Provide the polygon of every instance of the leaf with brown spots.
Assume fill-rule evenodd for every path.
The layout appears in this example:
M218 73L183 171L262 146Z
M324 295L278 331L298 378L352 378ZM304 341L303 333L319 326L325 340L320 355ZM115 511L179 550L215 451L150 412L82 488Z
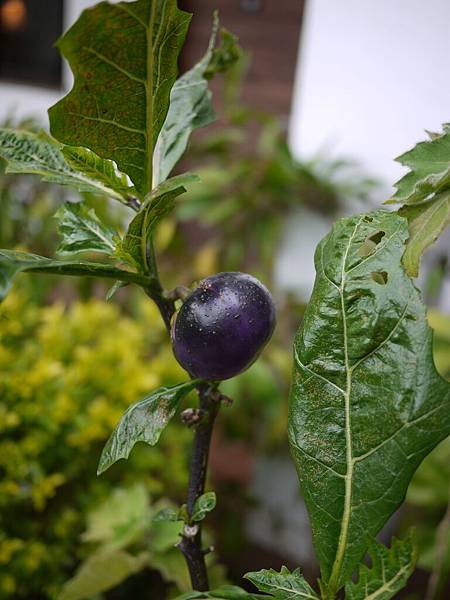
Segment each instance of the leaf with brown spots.
M138 0L134 2L121 2L114 4L103 2L83 12L79 19L58 42L58 47L69 63L74 75L74 85L72 91L49 110L52 135L64 144L89 148L102 158L114 160L121 171L129 175L142 198L152 189L152 160L154 147L168 111L170 94L177 75L177 60L187 32L191 15L178 9L176 0Z

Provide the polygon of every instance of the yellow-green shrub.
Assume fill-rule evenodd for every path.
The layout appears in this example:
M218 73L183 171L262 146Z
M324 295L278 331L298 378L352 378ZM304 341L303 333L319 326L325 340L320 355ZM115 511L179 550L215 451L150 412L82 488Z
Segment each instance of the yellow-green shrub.
M187 377L173 358L167 338L153 305L143 297L132 300L135 317L126 316L117 305L98 300L78 301L66 307L61 303L39 308L32 303L26 288L17 287L0 307L0 598L54 598L86 550L80 545L79 536L85 528L87 513L105 499L117 484L127 485L142 480L154 499L169 493L172 498L182 497L186 484L186 444L191 434L174 422L163 435L157 448L138 445L125 468L121 462L99 479L96 475L97 462L103 445L126 407L157 386L179 382Z

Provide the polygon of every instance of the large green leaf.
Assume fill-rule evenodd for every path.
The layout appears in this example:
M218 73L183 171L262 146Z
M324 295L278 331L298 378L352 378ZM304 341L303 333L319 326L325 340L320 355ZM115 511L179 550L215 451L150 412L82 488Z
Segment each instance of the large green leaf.
M152 158L155 145L169 107L170 92L177 75L177 60L192 16L178 9L176 0L138 0L134 2L121 2L114 4L103 2L83 12L79 19L58 42L58 46L74 73L74 86L70 93L49 110L52 135L67 145L87 147L103 158L114 160L121 171L129 175L142 197L152 188Z
M278 572L272 569L245 574L245 578L249 579L260 591L265 592L277 600L319 600L319 597L307 582L302 575L300 569L290 572L286 567L282 567L281 572Z
M446 228L450 223L450 189L435 195L432 200L421 204L406 205L400 209L399 214L407 218L409 223L409 237L403 258L403 263L408 274L413 277L417 277L419 273L420 260L422 255L429 246L434 243L439 236Z
M175 413L180 402L199 382L195 380L170 387L162 387L153 392L142 400L129 407L122 417L104 448L99 463L98 474L102 473L120 459L127 459L135 444L140 441L144 442L150 445L155 445L158 441L161 433Z
M20 130L0 129L0 157L7 161L6 173L34 174L39 176L45 181L70 186L81 191L105 194L123 202L127 197L127 190L122 183L120 188L117 183L118 176L112 177L113 164L109 161L105 161L90 153L90 160L96 162L96 169L81 171L72 159L76 152L80 153L82 149L72 149L70 152L59 143L43 132L35 133ZM99 177L98 172L103 172L103 177Z
M413 148L396 159L399 163L409 168L409 172L395 184L396 192L389 202L413 204L426 200L432 194L450 187L450 129L447 124L442 135L433 135L430 140L419 143Z
M432 335L426 319L426 312L418 291L404 271L401 260L408 233L406 220L396 214L380 210L366 215L340 220L317 248L315 260L317 274L314 290L301 328L295 340L293 380L290 397L289 437L304 497L309 511L316 550L321 564L322 580L331 598L355 569L372 539L403 500L409 482L418 465L437 443L450 433L450 385L437 374L432 357Z
M138 556L134 556L122 550L100 550L92 555L83 563L73 578L65 584L57 600L90 600L98 594L116 586L134 573L139 571L148 565L149 561L149 554L143 553Z
M215 48L216 39L219 26L218 14L215 14L212 33L206 54L197 64L178 79L173 86L170 97L170 107L165 121L160 133L155 150L153 170L154 183L158 184L166 179L185 151L191 134L196 129L207 125L214 121L216 117L212 103L212 94L207 82L217 73L225 70L236 61L240 54L240 49L236 38L227 32L222 33L223 38L219 47Z
M370 544L369 553L371 560L371 567L361 565L357 582L348 581L345 588L346 600L388 600L394 597L405 585L414 569L417 557L417 551L413 535L411 532L405 540L394 539L390 549L375 541Z
M93 251L112 255L115 251L118 234L112 229L101 222L96 215L94 210L87 207L82 203L67 203L59 208L55 216L58 220L58 230L62 238L59 246L57 252L62 255L70 255L88 251Z
M185 185L193 181L198 181L198 176L187 173L170 179L160 184L146 199L139 212L130 223L128 230L118 251L118 255L136 266L139 271L147 273L152 271L152 266L149 262L148 251L148 243L158 223L174 209L176 197L187 191Z
M13 279L18 273L30 271L31 272L75 276L87 276L113 279L125 282L135 283L144 287L150 287L154 284L154 280L143 275L123 270L114 266L101 263L76 260L55 260L28 253L6 250L0 250L0 301L4 299L12 284Z

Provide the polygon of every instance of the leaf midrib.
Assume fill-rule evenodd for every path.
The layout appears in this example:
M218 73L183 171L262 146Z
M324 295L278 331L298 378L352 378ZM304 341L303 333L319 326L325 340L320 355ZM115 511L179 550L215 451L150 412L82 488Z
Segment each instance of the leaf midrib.
M383 593L389 591L393 591L389 589L403 574L408 572L409 565L405 565L388 581L386 581L383 576L383 586L368 596L366 596L365 600L375 600Z

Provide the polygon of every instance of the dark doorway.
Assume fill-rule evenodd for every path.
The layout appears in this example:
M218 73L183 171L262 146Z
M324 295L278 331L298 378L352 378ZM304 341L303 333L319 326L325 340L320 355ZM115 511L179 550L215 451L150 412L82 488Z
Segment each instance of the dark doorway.
M0 79L16 83L30 84L57 88L61 87L62 66L58 51L54 47L54 43L62 33L63 19L63 0L0 0Z

